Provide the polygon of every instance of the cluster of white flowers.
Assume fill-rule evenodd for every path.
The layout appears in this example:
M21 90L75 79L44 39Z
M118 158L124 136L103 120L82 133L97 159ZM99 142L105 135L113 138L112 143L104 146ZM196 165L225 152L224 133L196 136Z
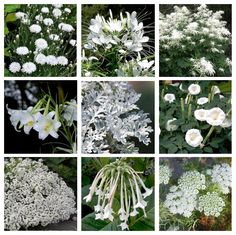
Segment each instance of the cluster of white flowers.
M139 109L136 103L140 98L141 94L136 93L136 92L128 82L82 82L82 153L106 153L110 152L133 153L138 152L138 148L130 141L130 137L134 137L146 145L149 145L150 141L149 135L153 130L149 124L152 121L148 118L148 114L141 111L134 112Z
M169 182L169 180L172 174L171 171L172 170L168 167L170 166L164 165L160 165L159 168L159 184L163 184L167 185Z
M48 170L47 166L45 166L41 160L36 161L31 159L12 158L5 160L5 171L4 182L5 186L4 203L4 224L6 230L15 230L26 229L30 227L39 226L37 225L45 226L52 223L58 223L59 221L68 220L72 214L77 213L74 193L58 175Z
M222 164L218 164L214 166L212 170L209 169L207 172L207 174L211 176L212 180L212 182L217 183L220 187L221 190L223 194L227 194L230 193L231 184L232 178L232 172L231 168L229 164L224 163Z
M113 203L115 195L119 193L120 201L120 207L118 211L120 222L119 226L120 226L122 230L129 230L129 218L136 216L140 213L140 208L143 212L144 217L147 217L145 209L148 203L144 199L152 194L154 188L147 188L144 183L141 177L138 175L141 173L136 171L132 168L122 159L118 160L118 159L114 162L104 166L97 174L90 188L89 194L83 198L86 202L90 202L95 194L97 197L97 205L94 206L95 215L95 219L105 220L108 219L113 222L114 216Z
M223 11L218 11L214 12L205 5L201 5L196 9L195 13L191 12L186 6L181 7L175 6L172 13L164 15L165 14L160 13L160 59L161 57L160 68L163 68L163 72L166 75L176 75L174 69L172 72L174 65L182 69L181 76L210 76L227 74L228 76L231 72L231 61L226 55L226 51L230 44L231 33L229 31L226 27L227 22L222 20ZM185 58L179 62L179 58Z
M39 5L28 5L30 13L16 12L16 18L20 20L23 25L14 41L14 45L13 52L21 56L19 59L18 55L9 65L9 71L16 75L22 76L22 74L33 75L38 72L47 75L52 71L52 67L46 67L46 65L53 66L57 66L55 71L51 73L56 76L62 66L64 66L64 71L74 67L74 62L68 60L74 50L75 51L76 40L72 39L73 35L74 27L66 22L71 11L69 8L65 7L63 11L63 5L60 9L52 5L43 6ZM22 42L22 35L24 32L24 35L28 34L28 40ZM35 16L35 11L39 12L39 14ZM70 38L65 40L65 36ZM68 45L73 47L68 49ZM31 36L31 34L35 34L35 36ZM7 47L11 47L10 43ZM41 9L37 8L41 7Z
M154 76L154 60L149 61L141 56L150 53L145 49L150 47L148 45L149 37L145 35L145 27L142 22L139 22L137 18L137 14L135 11L130 14L129 12L126 12L126 18L120 11L120 19L114 19L111 9L110 12L110 16L108 20L98 14L97 14L95 18L91 20L89 27L89 33L86 42L83 46L86 52L86 54L93 55L92 57L98 58L98 62L105 59L104 58L107 51L109 53L115 50L117 55L114 56L118 55L121 62L117 64L117 69L113 72L116 72L117 76L130 76ZM96 76L95 72L89 70L92 64L92 60L85 60L81 59L84 64L83 74L86 76Z

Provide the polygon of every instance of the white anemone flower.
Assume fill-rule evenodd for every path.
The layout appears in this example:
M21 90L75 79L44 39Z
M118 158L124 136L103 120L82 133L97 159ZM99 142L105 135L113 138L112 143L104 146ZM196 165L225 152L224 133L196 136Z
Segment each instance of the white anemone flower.
M223 110L218 107L217 107L210 109L207 114L206 119L207 123L213 126L218 126L222 125L226 117L226 115Z
M191 129L187 131L185 137L186 142L191 146L195 148L196 147L200 146L203 140L203 138L199 130L197 129Z
M189 93L192 95L198 95L201 91L201 87L197 84L191 84L188 88Z
M176 120L178 119L174 118L169 120L168 120L166 124L166 130L169 131L174 131L178 129L178 126L174 124L171 123Z
M21 68L21 65L17 62L12 62L9 66L9 68L10 72L15 73L20 72Z
M166 95L165 93L164 100L170 103L174 102L175 98L175 95L170 93L167 93Z
M197 103L198 105L202 105L208 103L208 101L209 101L207 97L200 97L199 99L198 97Z
M206 121L207 114L208 110L203 109L199 109L194 111L194 116L197 120L202 121Z
M58 132L57 134L59 128L61 125L61 123L55 119L53 119L53 117L55 114L55 112L53 111L51 112L49 112L46 116L42 115L39 117L37 123L36 122L33 128L37 131L38 131L39 135L39 139L45 140L43 139L47 138L50 135L55 138L57 138L59 137Z

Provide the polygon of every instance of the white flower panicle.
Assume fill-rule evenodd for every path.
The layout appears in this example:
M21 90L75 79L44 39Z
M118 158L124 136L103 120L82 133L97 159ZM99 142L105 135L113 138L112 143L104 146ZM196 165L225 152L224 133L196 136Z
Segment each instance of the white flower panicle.
M4 180L5 188L4 202L5 206L4 211L4 222L6 230L15 230L26 229L30 227L39 226L37 225L45 226L52 223L57 223L60 221L68 220L70 216L76 213L76 207L75 196L73 190L67 186L65 182L55 173L51 171L43 164L42 160L35 161L30 159L10 158L10 160L5 160L5 176Z
M113 203L115 195L119 193L120 201L120 208L117 213L121 222L119 226L120 226L122 230L129 230L129 218L135 216L139 214L141 209L143 211L144 217L146 217L146 213L145 209L148 203L145 199L152 194L154 188L147 188L138 172L131 168L128 163L125 162L124 158L104 166L97 174L89 190L89 194L83 198L89 203L96 194L97 203L94 207L95 215L95 220L104 220L108 219L113 222L115 212L113 209Z
M171 169L170 170L169 166L165 165L160 165L159 168L159 184L163 184L167 185L169 182L170 178L172 174Z

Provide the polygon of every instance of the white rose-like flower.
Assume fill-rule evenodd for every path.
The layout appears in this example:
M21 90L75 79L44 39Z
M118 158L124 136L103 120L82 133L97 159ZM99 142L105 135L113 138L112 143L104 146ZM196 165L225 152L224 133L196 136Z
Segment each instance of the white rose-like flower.
M208 101L209 101L207 97L200 97L202 98L198 98L197 103L198 105L202 105L208 103Z
M29 29L31 33L40 33L42 29L40 25L34 24L30 26Z
M35 45L38 51L39 50L40 51L46 49L48 46L48 44L46 40L41 38L39 40L38 38L35 42Z
M201 91L201 87L197 84L191 84L188 88L189 93L192 95L198 95Z
M200 146L200 145L203 140L203 138L199 130L197 129L191 129L187 131L185 137L186 142L191 146L193 147L197 147Z
M31 62L27 62L23 64L22 67L22 72L29 74L31 74L36 71L37 68L35 64Z
M46 63L50 65L54 65L53 66L58 64L58 62L57 58L53 55L48 55L46 58Z
M62 11L60 9L56 8L55 9L54 8L52 12L55 18L59 18L62 14Z
M174 121L178 119L174 118L172 119L167 121L166 126L166 130L169 131L173 131L177 130L178 126L174 124L170 124Z
M59 41L60 39L60 37L56 34L51 34L50 33L49 38L54 41Z
M27 55L29 53L29 49L26 47L19 47L16 49L16 53L19 55Z
M174 102L175 98L175 95L170 93L167 93L166 95L165 93L164 100L170 103Z
M214 85L213 87L212 85L212 90L213 94L217 94L221 93L221 92L218 86Z
M46 62L46 56L44 54L40 53L37 55L36 54L35 61L38 65L39 64L44 65Z
M50 26L53 25L54 22L53 21L51 18L45 18L43 21L46 26Z
M41 10L42 13L49 13L49 8L47 7L43 7Z
M20 71L21 69L21 65L17 62L13 62L9 65L9 69L12 73L16 73Z
M222 125L226 117L226 115L223 110L217 107L211 109L207 111L206 119L207 123L213 126L218 126Z
M68 59L64 56L60 56L56 58L58 59L57 60L59 65L63 65L64 66L68 64Z
M206 118L208 110L200 109L194 111L194 116L197 120L202 121L206 121Z

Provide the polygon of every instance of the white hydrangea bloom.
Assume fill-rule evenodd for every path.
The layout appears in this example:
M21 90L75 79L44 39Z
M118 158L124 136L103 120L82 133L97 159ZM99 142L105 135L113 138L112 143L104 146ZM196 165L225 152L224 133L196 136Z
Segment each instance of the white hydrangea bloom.
M23 46L21 47L17 47L16 52L18 55L25 55L29 54L29 49L27 47Z
M217 107L213 108L209 110L208 111L206 117L206 122L211 125L214 126L218 126L222 125L226 117L226 115L223 110Z
M48 170L47 166L44 165L41 160L35 161L30 159L10 158L10 160L5 160L5 174L4 181L5 185L4 208L4 224L6 230L15 230L26 229L30 227L39 226L37 225L45 226L52 223L58 223L59 221L68 220L72 214L76 214L75 202L75 198L73 190L67 186L65 182L55 173Z
M163 184L167 185L169 182L171 175L172 175L171 170L169 167L170 166L164 165L161 164L159 167L159 184Z
M16 62L12 62L9 66L9 68L10 72L15 73L20 72L21 71L21 67L20 63Z
M189 93L192 95L198 95L201 91L201 87L197 84L191 84L188 88Z
M200 146L203 140L203 138L199 130L197 129L191 129L187 131L185 137L186 142L191 146L193 147L197 147Z
M169 93L165 94L164 99L164 100L170 103L174 102L175 100L176 99L174 94Z
M23 64L22 67L22 72L29 74L31 74L36 71L37 68L35 64L31 62L27 62Z

